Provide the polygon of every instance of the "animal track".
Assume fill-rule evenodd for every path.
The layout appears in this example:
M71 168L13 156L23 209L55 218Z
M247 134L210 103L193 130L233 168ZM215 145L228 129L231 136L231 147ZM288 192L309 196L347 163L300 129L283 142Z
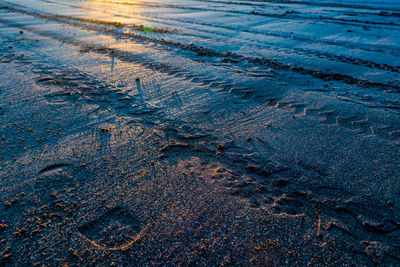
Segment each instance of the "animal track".
M117 207L110 210L100 217L99 218L84 225L79 228L79 232L91 243L98 248L109 250L125 250L132 246L136 241L140 239L142 227L140 221L129 213L128 211L119 207Z

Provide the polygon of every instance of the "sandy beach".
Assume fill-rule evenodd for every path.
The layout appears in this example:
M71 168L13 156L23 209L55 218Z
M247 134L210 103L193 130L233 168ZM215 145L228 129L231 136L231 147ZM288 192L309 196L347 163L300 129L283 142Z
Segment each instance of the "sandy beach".
M396 0L375 1L303 0L123 0L0 0L0 266L332 266L399 266L400 260L400 5Z

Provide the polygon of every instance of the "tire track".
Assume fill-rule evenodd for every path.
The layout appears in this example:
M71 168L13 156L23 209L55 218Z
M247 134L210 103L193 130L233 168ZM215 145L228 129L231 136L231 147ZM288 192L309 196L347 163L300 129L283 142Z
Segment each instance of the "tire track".
M300 5L315 6L330 7L351 8L361 9L376 10L398 11L400 11L400 8L396 8L380 7L378 8L366 5L352 4L339 3L325 2L312 1L282 0L248 0L246 1L253 2L257 2L270 3L277 4ZM198 1L208 1L206 0L195 0Z
M206 26L212 28L217 28L225 30L221 32L212 30L207 30L200 28L195 27L195 30L207 33L216 34L230 38L232 37L223 33L227 30L235 32L246 32L259 35L277 37L290 40L294 40L302 42L314 43L318 43L335 46L340 46L372 52L387 53L393 54L396 50L397 52L396 56L400 56L400 49L395 48L376 44L372 47L369 45L365 45L358 43L345 42L338 40L333 41L320 39L312 39L305 36L297 35L293 33L277 32L268 31L268 32L261 31L254 29L249 29L241 27L235 27L224 25L218 25L214 23L196 22L192 20L188 20L176 18L166 18L161 16L149 15L143 15L139 13L132 13L136 15L144 18L149 21L152 21L158 23L162 23L166 25L177 26L174 24L168 23L165 21L177 22L199 26ZM53 3L73 7L77 7L79 6L48 0L39 0L44 2ZM105 11L101 9L96 9L98 10L103 12ZM137 18L131 16L129 18Z
M199 83L206 87L213 88L219 91L226 92L230 91L235 86L231 83L217 80L213 78L199 76L199 74L193 74L183 69L179 69L162 63L158 63L144 58L133 53L107 47L84 43L72 38L53 33L46 32L6 20L0 18L0 23L7 25L7 26L19 28L36 34L40 36L49 38L72 45L85 52L92 52L101 55L111 55L117 59L121 60L122 62L135 63L140 65L152 71L156 70L158 71L174 77L182 78L187 81Z
M251 57L247 57L230 52L223 53L207 48L197 46L192 44L188 45L164 40L160 40L132 33L117 33L109 28L101 28L83 23L76 22L72 22L64 18L57 17L56 15L47 15L29 11L8 7L0 7L7 10L33 16L40 18L64 23L94 31L110 33L114 35L120 35L130 37L142 41L149 41L172 47L194 52L199 56L214 57L223 58L229 60L235 59L235 60L252 64L272 67L279 70L291 71L305 75L310 75L316 78L327 81L332 80L337 81L341 81L348 84L357 85L362 87L389 88L399 91L399 87L397 85L390 82L384 83L357 78L349 75L332 72L324 72L320 70L310 69L300 66L294 66L277 61L273 59ZM153 62L148 62L148 64L156 64ZM72 39L67 40L73 43ZM23 25L18 25L18 27L23 27ZM121 51L117 54L125 52ZM195 78L194 74L191 78ZM163 66L164 69L167 66Z
M370 68L400 73L400 66L392 66L389 64L382 64L367 60L352 57L348 57L341 55L337 55L324 52L315 51L315 50L296 47L294 49L288 48L283 48L282 45L278 47L268 47L276 51L284 49L284 52L288 54L296 54L302 56L308 56L312 53L315 57L322 58L336 62L346 63L358 66L364 66ZM74 20L87 22L91 22L90 20L68 16L60 16L60 17ZM171 33L171 31L166 29L159 29L154 32ZM221 36L226 37L230 39L230 37L219 32L212 32L213 34L217 34ZM142 25L134 25L135 28L143 29ZM47 0L40 0L42 1L52 3L59 3ZM107 25L107 22L99 23L100 24ZM253 41L252 43L261 44ZM78 7L73 5L72 5L67 6ZM201 31L199 28L195 30ZM263 42L262 44L264 45L267 43ZM206 32L205 30L201 32ZM269 44L273 45L272 43ZM190 36L190 34L187 35ZM221 40L226 41L227 40Z
M324 108L311 108L304 103L293 101L277 101L274 107L287 110L292 112L294 118L303 117L311 117L316 119L322 123L328 125L338 126L343 128L361 133L367 136L378 136L387 140L400 141L400 128L395 123L383 126L378 124L377 122L370 119L366 115L354 113L350 114L336 110ZM396 108L400 108L400 106Z
M228 13L244 15L259 16L274 18L293 20L302 20L306 21L309 20L314 21L319 20L330 23L335 23L340 24L357 26L361 27L365 25L356 24L361 23L368 25L374 25L376 28L378 24L383 28L382 26L400 26L399 23L390 22L364 21L356 19L348 19L334 18L319 16L310 16L306 17L298 15L294 15L293 12L278 14L258 12L256 11L246 12L235 10L222 10L203 7L192 7L169 4L147 3L118 2L103 0L82 0L85 1L114 4L133 6L151 7L164 8L169 8L187 10L204 11L219 12Z

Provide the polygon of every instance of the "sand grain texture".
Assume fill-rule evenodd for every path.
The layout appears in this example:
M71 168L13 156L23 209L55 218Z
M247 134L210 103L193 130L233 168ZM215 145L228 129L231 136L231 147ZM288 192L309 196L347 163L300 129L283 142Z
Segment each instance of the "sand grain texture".
M75 0L0 0L0 266L83 266L209 265L272 266L337 265L395 266L400 264L400 95L400 46L399 21L400 7L397 1L313 1L271 0L232 1L218 0L153 1Z

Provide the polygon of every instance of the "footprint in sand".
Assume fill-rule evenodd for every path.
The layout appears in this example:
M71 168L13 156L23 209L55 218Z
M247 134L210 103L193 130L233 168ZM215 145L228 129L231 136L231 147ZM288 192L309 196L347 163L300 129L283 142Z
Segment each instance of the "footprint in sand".
M127 211L119 207L117 207L110 210L106 213L98 218L80 227L79 231L84 239L88 241L97 248L108 250L125 250L132 246L137 240L139 240L142 234L142 227L141 222Z

